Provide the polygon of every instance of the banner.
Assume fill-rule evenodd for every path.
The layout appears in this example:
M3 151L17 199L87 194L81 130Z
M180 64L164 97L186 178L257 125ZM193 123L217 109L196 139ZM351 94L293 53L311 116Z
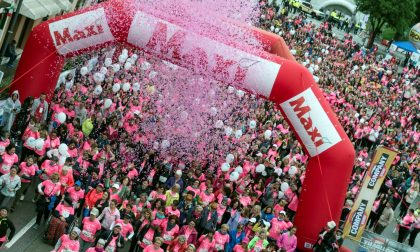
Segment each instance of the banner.
M392 239L386 238L382 236L369 231L364 231L363 235L359 244L359 248L358 251L381 252L412 252L419 251L413 248L412 248L407 245L400 243Z
M398 152L381 146L376 149L371 165L365 175L362 187L348 216L343 230L344 236L356 241L360 241L369 217L374 201L390 167Z

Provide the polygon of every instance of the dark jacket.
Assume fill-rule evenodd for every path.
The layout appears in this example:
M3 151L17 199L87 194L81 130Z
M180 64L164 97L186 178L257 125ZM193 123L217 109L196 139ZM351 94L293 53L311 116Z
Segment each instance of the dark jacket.
M7 230L10 229L10 234L9 232L8 240L11 240L13 237L15 233L15 227L13 223L7 218L9 217L4 217L6 218L0 218L0 237L4 237L7 233Z
M203 230L214 230L216 229L217 219L218 218L217 211L213 211L212 213L208 207L205 207L202 212L199 227L200 228ZM209 219L208 216L211 215L211 216Z
M106 248L109 244L111 241L113 237L114 231L112 230L104 232L100 235L98 240L100 239L104 239L106 242L104 248ZM124 239L122 235L120 234L118 234L118 238L116 240L116 252L124 247Z

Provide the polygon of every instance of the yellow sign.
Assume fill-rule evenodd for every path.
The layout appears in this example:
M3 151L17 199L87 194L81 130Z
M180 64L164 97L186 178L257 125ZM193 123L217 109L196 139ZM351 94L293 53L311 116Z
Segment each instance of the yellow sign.
M364 179L362 187L350 212L347 218L343 232L346 237L359 242L366 226L374 201L390 167L398 152L381 146L377 148L373 159Z

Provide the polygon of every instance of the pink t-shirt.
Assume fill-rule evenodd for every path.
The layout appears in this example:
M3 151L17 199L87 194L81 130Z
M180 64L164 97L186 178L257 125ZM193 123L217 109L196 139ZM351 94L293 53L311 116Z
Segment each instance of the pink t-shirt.
M80 245L78 240L71 240L69 236L70 235L65 234L60 238L61 240L61 245L58 250L55 251L60 252L78 252L79 250Z
M197 250L197 252L211 252L215 247L216 242L214 238L213 238L211 242L209 240L207 237L201 237L199 240L200 244Z
M57 194L59 192L61 188L61 184L59 183L54 184L51 180L46 180L41 183L44 188L43 190L44 194L46 197L50 197Z
M51 165L50 160L46 160L42 163L41 167L45 172L45 173L49 178L52 174L56 173L59 173L59 168L58 164Z
M29 177L33 177L35 175L37 168L35 165L32 165L28 167L26 162L22 162L20 165L20 171L19 176L25 175ZM23 183L27 183L31 182L31 180L23 179L21 176L21 182Z
M283 231L287 230L288 226L286 222L282 220L281 222L278 218L273 218L270 223L271 225L268 236L273 239L276 240L280 237Z
M121 234L124 238L127 238L129 234L130 235L134 231L133 226L129 223L125 224L123 220L121 219L120 219L116 221L116 224L120 224L122 225Z
M154 244L150 244L152 245L148 245L143 251L144 252L163 252L165 251L161 248L155 249Z
M73 201L74 203L79 202L80 199L83 199L84 195L84 190L81 189L77 191L75 188L76 187L71 187L67 189L67 191L70 197Z
M230 239L228 234L222 234L218 231L216 231L214 235L214 240L216 241L215 246L216 250L218 251L223 250L224 252L225 247L229 242Z
M93 221L90 220L90 217L85 217L82 222L83 226L83 229L80 235L80 238L85 241L88 242L94 242L96 233L101 230L101 226L100 222L96 219Z
M59 215L65 218L67 218L71 215L74 215L74 208L71 206L65 206L65 205L60 203L56 208L55 210L58 211Z
M6 152L5 152L2 157L3 159L3 163L2 161L1 166L0 173L4 174L8 174L10 171L10 169L13 164L18 162L18 156L15 154L10 155Z

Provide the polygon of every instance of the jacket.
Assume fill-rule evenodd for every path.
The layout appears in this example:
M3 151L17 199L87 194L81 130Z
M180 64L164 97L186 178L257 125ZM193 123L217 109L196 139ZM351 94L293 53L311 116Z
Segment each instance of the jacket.
M389 225L394 215L393 209L391 208L387 208L386 206L383 211L378 221L378 222L381 226L385 226L385 227Z
M17 175L14 176L13 180L11 180L10 173L8 174L6 174L0 177L0 182L1 194L7 197L14 197L16 194L17 190L19 190L21 186L21 180L19 176Z
M101 234L98 238L97 240L102 239L104 239L106 242L104 248L108 248L107 247L111 241L113 237L113 230L109 230L111 231L106 231ZM116 248L115 252L116 252L120 249L124 247L124 239L122 235L120 234L118 234L118 238L116 240Z
M31 111L31 116L34 116L37 109L41 102L39 98L38 98L34 100ZM48 110L48 105L47 101L44 101L44 107L42 116L42 120L45 121L47 120Z
M2 237L6 236L8 228L9 230L10 228L10 234L9 232L8 240L11 240L13 237L15 233L15 227L13 223L7 218L9 217L4 217L6 218L0 218L0 237Z
M207 207L205 207L202 212L201 217L200 224L199 222L199 227L203 229L204 230L214 230L216 229L217 219L218 218L217 211L210 212L210 209ZM209 220L208 216L209 214L211 215Z

